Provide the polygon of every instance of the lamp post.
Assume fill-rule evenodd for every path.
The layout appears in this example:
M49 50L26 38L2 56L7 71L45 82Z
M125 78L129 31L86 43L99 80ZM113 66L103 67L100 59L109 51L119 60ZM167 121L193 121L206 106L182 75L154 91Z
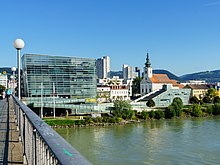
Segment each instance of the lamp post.
M15 93L14 92L14 84L13 86L14 80L14 76L12 74L10 77L11 81L10 79L10 84L11 94Z
M14 90L15 92L15 84L14 86L15 81L15 77L16 67L12 67L11 69L12 73L12 76L10 77L14 77L12 79L13 83L12 81L13 85L12 83L13 86L13 89L12 94L15 94Z
M24 42L22 39L16 39L14 42L14 46L17 50L17 63L18 67L17 65L18 69L18 97L20 101L21 98L21 82L20 67L20 51L23 47L24 48L25 43Z

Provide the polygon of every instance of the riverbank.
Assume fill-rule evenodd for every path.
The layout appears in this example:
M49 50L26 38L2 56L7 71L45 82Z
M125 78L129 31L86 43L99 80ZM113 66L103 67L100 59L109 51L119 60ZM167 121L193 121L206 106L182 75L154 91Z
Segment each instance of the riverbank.
M131 124L135 123L139 123L142 121L140 120L129 120L117 119L121 121L117 122L115 121L117 120L109 120L112 122L94 122L93 119L97 121L97 120L100 121L105 118L100 117L96 118L88 118L80 120L71 119L70 117L66 118L61 118L57 117L59 118L45 118L43 119L47 124L53 128L67 128L84 127L94 127L99 126L103 127L119 125Z
M62 128L83 127L105 126L123 125L127 124L136 123L149 120L156 120L177 118L189 118L204 117L220 115L220 104L206 105L193 104L193 105L186 107L182 107L174 105L176 104L171 104L170 106L164 109L160 109L149 111L143 111L139 113L135 111L131 114L129 118L124 118L124 113L128 113L124 110L120 115L122 116L111 116L95 117L97 118L86 116L82 118L76 118L76 116L71 116L52 118L48 118L48 117L43 119L47 124L54 128Z

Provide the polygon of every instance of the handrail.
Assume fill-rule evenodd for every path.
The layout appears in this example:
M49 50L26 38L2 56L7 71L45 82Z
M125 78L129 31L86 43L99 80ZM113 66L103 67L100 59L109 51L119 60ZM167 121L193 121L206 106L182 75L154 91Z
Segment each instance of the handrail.
M14 106L15 112L23 146L23 153L26 158L27 164L47 164L78 165L90 165L91 163L87 160L73 147L66 141L55 131L51 128L40 118L28 107L23 103L16 97L12 96L14 102Z

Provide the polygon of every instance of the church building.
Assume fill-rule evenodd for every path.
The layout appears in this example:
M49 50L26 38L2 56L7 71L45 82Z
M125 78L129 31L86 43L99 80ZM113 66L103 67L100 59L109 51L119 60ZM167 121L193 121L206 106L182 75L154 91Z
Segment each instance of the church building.
M150 61L148 53L147 54L146 62L145 64L144 71L144 75L142 80L140 84L140 92L142 96L143 96L149 93L162 89L164 85L165 85L170 88L174 89L178 89L184 87L180 84L178 84L176 80L172 80L165 74L153 74L153 72Z

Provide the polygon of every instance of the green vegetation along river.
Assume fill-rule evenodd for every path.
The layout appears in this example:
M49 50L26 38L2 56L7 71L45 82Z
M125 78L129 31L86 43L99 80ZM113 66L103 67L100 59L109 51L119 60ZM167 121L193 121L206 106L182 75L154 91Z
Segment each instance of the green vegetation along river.
M154 120L144 123L121 125L106 127L73 128L61 128L55 130L62 136L71 144L94 165L135 165L133 164L142 165L190 165L211 165L220 164L220 117L209 117L207 118L181 119L163 120Z

